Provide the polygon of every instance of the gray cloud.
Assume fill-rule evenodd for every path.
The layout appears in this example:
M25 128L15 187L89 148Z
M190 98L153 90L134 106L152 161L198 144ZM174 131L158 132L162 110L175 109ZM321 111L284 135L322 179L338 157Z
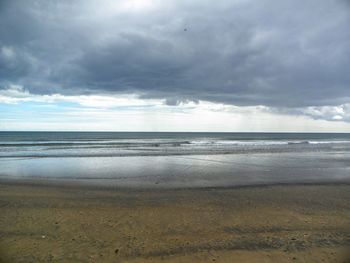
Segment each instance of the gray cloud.
M270 0L256 1L243 0L229 1L154 1L154 6L131 9L123 6L123 1L64 1L1 1L0 9L0 85L5 88L9 83L22 85L32 93L47 94L58 92L64 94L138 93L144 98L165 98L169 105L175 105L181 101L194 100L206 100L238 105L264 105L272 107L290 107L294 108L312 106L338 105L350 102L350 32L348 28L350 21L350 6L348 2L339 0L275 1Z

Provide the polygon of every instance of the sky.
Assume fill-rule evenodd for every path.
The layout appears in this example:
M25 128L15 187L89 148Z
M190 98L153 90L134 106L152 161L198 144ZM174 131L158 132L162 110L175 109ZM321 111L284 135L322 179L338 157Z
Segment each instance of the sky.
M350 132L350 6L350 0L307 0L301 1L253 0L114 0L0 0L0 130L158 131L192 131L257 132L261 131L282 132Z

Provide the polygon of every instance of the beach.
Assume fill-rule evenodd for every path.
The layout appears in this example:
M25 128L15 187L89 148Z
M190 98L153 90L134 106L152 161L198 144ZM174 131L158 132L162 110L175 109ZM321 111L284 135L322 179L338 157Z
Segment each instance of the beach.
M207 1L193 0L73 0L24 0L20 1L0 0L0 263L295 263L350 263L350 0L264 1L234 0Z
M350 234L350 184L303 184L192 189L106 188L86 186L59 185L31 183L22 183L14 181L0 183L0 262L349 262Z
M350 235L350 134L244 133L114 133L54 132L0 132L0 262L162 262L349 262Z

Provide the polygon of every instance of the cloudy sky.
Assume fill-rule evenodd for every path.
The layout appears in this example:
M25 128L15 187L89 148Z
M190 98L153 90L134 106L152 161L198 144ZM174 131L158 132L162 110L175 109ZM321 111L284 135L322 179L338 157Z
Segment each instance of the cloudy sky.
M350 132L350 2L346 0L283 0L219 0L215 1L199 0L56 0L1 0L0 5L0 130L96 130L135 131L325 131Z

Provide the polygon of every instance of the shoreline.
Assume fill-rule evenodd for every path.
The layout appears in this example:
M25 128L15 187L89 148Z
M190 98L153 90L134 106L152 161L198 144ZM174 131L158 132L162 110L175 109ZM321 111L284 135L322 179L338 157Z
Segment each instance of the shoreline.
M0 262L186 262L347 262L350 258L349 252L350 244L350 184L305 184L207 188L157 189L103 188L89 188L78 186L67 187L54 185L5 184L0 181L0 211L2 215L0 222Z
M251 183L253 184L241 184L222 186L190 186L186 187L182 186L166 186L162 185L146 186L142 185L138 186L109 185L103 184L83 183L86 179L69 180L61 179L38 179L32 178L28 179L20 178L22 179L0 178L0 186L19 186L38 187L42 187L62 189L69 189L94 190L117 191L131 191L135 192L140 191L142 192L147 191L182 191L191 190L195 191L208 190L230 190L250 188L257 188L282 187L316 186L350 186L350 180L344 180L334 181L326 180L317 182L313 181L295 182ZM94 178L90 180L98 180L98 178Z

